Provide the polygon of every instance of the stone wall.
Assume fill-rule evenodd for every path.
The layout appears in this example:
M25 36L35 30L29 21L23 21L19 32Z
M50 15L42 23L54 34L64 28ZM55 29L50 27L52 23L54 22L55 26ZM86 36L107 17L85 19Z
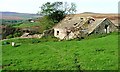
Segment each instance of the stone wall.
M61 39L64 39L65 35L66 37L66 33L65 29L61 29L55 28L54 31L54 36Z
M116 31L117 28L116 28L114 24L113 24L107 20L106 20L102 22L94 31L95 34L99 34L108 33ZM107 28L104 27L107 26Z

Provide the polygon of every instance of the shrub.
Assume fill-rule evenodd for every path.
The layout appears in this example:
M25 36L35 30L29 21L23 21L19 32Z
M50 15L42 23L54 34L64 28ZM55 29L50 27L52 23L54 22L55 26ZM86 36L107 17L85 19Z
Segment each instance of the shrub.
M19 33L15 33L14 32L13 37L17 37L21 36L21 35L20 31Z
M6 45L11 43L5 41L1 43L3 44L1 45Z
M38 43L42 41L35 39L34 39L33 38L32 43Z
M11 34L6 37L7 39L12 38L13 38L13 35Z
M40 39L44 42L50 41L54 41L55 42L59 40L59 39L53 36L45 36Z
M88 36L83 39L88 39L101 38L107 36L109 34L92 34Z

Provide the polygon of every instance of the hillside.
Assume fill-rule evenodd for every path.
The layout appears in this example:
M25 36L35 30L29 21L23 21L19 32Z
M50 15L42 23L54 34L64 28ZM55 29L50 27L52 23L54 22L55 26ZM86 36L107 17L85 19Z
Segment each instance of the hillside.
M20 19L24 19L33 18L42 17L39 15L35 14L23 13L11 12L0 12L1 15L2 13L2 19L9 19L12 20L10 19L15 20L17 19L15 18Z
M12 47L10 44L2 46L2 50L3 54L2 53L3 61L3 69L10 70L80 70L78 69L85 70L117 70L118 68L118 37L116 34L112 34L105 37L93 39L77 41L71 41L53 42L54 41L48 42L44 42L39 39L36 39L40 42L36 43L32 43L34 39L13 39L5 41L10 43L13 41L18 43L19 45L16 47Z

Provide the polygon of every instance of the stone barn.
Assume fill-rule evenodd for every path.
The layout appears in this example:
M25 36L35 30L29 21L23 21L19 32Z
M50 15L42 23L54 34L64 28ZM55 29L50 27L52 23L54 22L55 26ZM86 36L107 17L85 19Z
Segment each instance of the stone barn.
M116 27L108 18L105 18L101 19L96 19L96 21L92 23L92 24L88 26L88 34L94 33L98 34L109 33L115 31L116 31Z
M53 27L54 31L54 36L61 39L67 39L65 40L71 39L83 37L88 36L88 35L93 33L98 34L109 33L115 31L116 28L114 24L107 18L95 19L92 17L80 17L72 15L72 16L67 17L65 18L55 26Z

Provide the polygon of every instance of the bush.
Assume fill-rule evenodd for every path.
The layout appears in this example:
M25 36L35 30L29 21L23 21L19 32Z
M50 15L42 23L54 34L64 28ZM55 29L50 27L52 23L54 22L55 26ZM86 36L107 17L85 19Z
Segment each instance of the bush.
M21 36L23 34L19 32L17 33L18 32L11 34L5 37L8 39Z
M11 34L6 37L7 39L12 38L13 38L13 35Z
M38 43L42 41L35 39L34 39L33 38L32 43Z
M17 37L21 36L21 33L15 33L14 32L13 37Z
M4 41L3 43L2 41L2 45L6 45L11 43L9 42Z
M92 34L88 36L83 39L88 39L101 38L107 36L109 34Z
M54 41L55 42L59 40L59 39L53 36L45 36L40 39L41 41L41 42Z

